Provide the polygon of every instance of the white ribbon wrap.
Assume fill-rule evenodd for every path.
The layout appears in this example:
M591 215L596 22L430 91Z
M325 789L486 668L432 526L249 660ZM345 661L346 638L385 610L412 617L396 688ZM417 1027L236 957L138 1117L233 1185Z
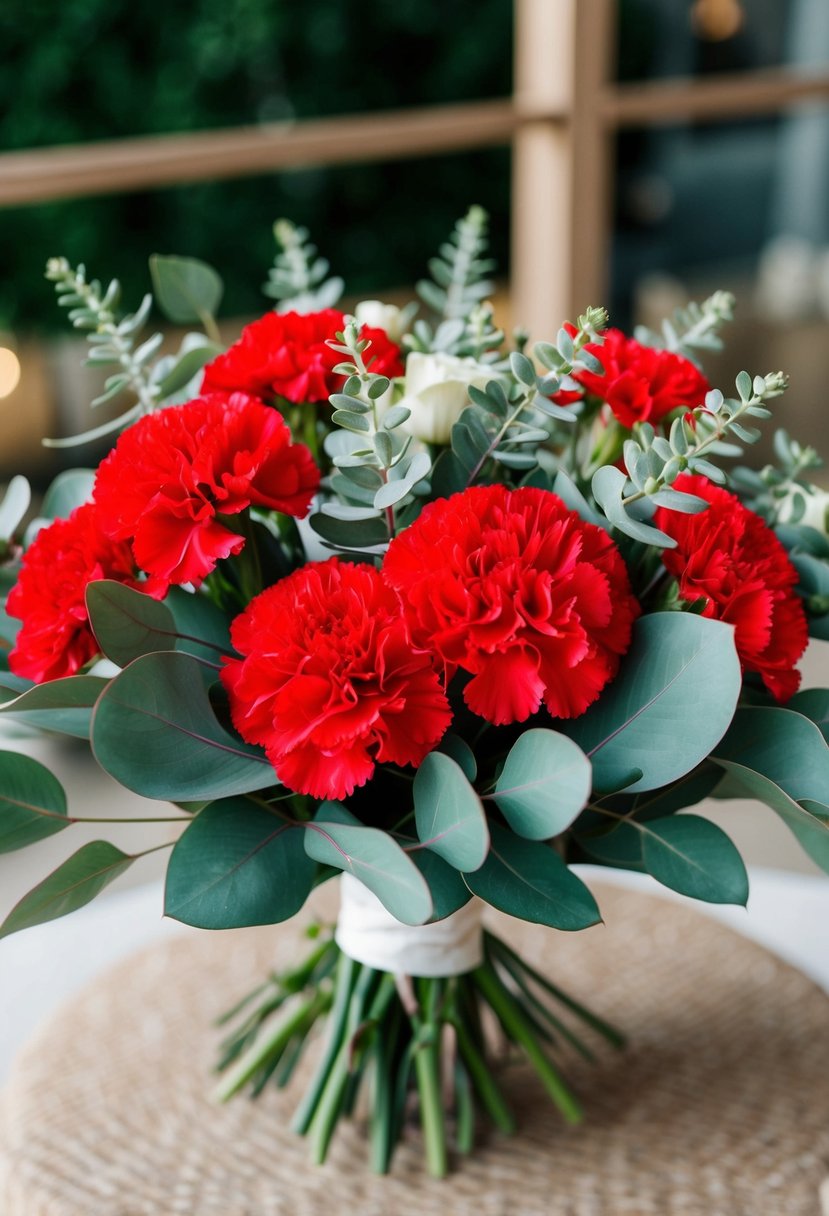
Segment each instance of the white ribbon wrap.
M341 881L341 905L335 934L336 942L344 953L358 962L389 973L423 977L445 977L463 974L479 966L483 960L482 904L476 898L440 922L419 926L408 926L396 920L373 893L351 875L343 874Z

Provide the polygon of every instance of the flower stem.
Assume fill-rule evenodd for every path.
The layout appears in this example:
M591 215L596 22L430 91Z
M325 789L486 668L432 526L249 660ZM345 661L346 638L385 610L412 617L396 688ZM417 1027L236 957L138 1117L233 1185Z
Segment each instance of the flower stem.
M520 1006L499 978L493 966L485 963L472 972L473 979L482 994L492 1007L507 1034L523 1049L538 1074L548 1093L567 1121L573 1123L580 1122L583 1116L580 1105L540 1047L531 1027L527 1021Z
M433 1177L441 1178L446 1175L448 1168L445 1127L440 1083L439 1028L436 1023L426 1023L423 1028L430 1040L416 1050L415 1062L427 1167Z

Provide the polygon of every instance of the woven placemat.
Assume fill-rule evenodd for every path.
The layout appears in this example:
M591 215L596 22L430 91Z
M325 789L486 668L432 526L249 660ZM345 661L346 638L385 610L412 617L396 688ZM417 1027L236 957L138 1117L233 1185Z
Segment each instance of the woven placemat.
M483 1132L476 1156L461 1161L452 1177L439 1183L424 1173L418 1132L398 1151L390 1177L371 1176L360 1126L341 1131L325 1167L310 1166L305 1145L287 1126L297 1093L270 1091L255 1104L243 1098L219 1108L209 1098L216 1034L210 1020L271 968L297 956L304 917L278 929L195 935L167 942L115 967L62 1009L19 1055L5 1098L0 1138L0 1212L8 1216L446 1216L816 1216L820 1184L829 1172L829 1001L811 981L755 945L699 914L659 899L602 888L598 892L606 924L572 936L503 919L494 922L534 963L627 1031L632 1042L625 1054L602 1052L594 1066L573 1059L567 1073L584 1099L588 1120L579 1128L564 1127L526 1070L513 1069L506 1085L520 1114L520 1134L510 1138Z

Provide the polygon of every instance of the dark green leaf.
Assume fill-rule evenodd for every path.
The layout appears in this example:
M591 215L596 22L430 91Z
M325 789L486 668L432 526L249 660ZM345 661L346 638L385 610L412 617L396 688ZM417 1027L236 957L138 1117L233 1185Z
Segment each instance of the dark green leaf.
M165 914L184 923L207 929L233 928L282 922L300 910L311 889L316 867L304 849L304 829L244 797L234 797L213 802L201 811L175 844L167 871L165 894Z
M139 591L113 580L101 580L88 584L86 591L86 603L93 631L102 651L112 662L123 667L139 656L155 652L174 650L176 640L176 628L172 614L166 605Z
M43 881L20 900L0 927L0 937L56 919L74 911L90 902L110 883L127 869L135 859L105 841L95 841L85 845L64 862Z
M0 852L10 852L28 845L53 834L68 826L65 791L53 774L41 764L28 756L20 753L4 751L0 753Z
M436 750L450 756L460 767L469 782L473 782L477 775L477 763L471 747L458 735L449 732L443 736Z
M709 821L696 815L683 814L652 821L639 829L642 834L642 858L645 868L657 881L685 895L711 903L731 903L745 905L748 897L748 879L742 858L730 838L718 827Z
M538 728L525 731L511 748L492 796L513 830L520 835L532 840L545 840L558 834L570 825L585 805L590 794L592 773L590 762L579 747L571 739L552 730Z
M373 518L360 521L336 519L332 516L317 512L309 518L310 526L319 536L333 544L346 549L368 548L387 543L389 539L388 529L385 522L379 515Z
M485 864L477 871L463 877L472 892L496 908L521 919L565 930L579 930L600 921L599 910L590 891L549 845L523 839L496 824L491 824L492 846Z
M187 350L183 353L161 379L157 385L159 400L163 401L185 387L201 369L221 352L221 348L212 343L205 343Z
M695 768L721 740L733 717L742 684L741 668L734 644L733 628L721 622L681 612L647 614L636 623L632 645L613 683L581 718L561 726L585 751L593 764L595 788L607 792L619 789L632 768L641 768L643 775L629 790L633 792L654 789L668 784Z
M804 716L816 724L826 740L829 742L829 689L807 689L797 693L787 704L787 708Z
M189 655L170 652L139 657L111 682L99 701L93 718L92 735L93 750L100 766L123 785L147 797L177 801L220 797L252 791L276 784L275 772L261 752L229 734L217 721L204 686L202 662Z
M445 754L436 751L427 755L417 770L413 786L416 825L419 841L457 869L463 871L474 871L482 865L489 847L489 836L486 819L480 800L458 763Z
M471 893L459 872L431 850L421 849L409 854L412 860L424 877L429 887L433 904L433 921L441 920L457 911L471 900Z
M46 682L33 686L13 700L6 702L0 706L0 714L6 714L28 725L73 737L89 739L92 710L98 698L109 682L99 677L77 675Z

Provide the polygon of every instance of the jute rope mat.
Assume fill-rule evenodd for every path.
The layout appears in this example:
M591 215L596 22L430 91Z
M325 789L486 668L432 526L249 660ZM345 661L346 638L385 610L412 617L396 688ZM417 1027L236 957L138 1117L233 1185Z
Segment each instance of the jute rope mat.
M598 892L606 924L573 936L506 921L498 926L547 973L619 1024L632 1038L625 1055L603 1052L596 1066L571 1060L568 1073L586 1101L587 1121L581 1128L565 1128L525 1071L514 1071L508 1084L520 1114L520 1134L510 1139L484 1133L477 1153L443 1183L425 1177L417 1133L399 1152L388 1179L368 1174L360 1127L341 1134L325 1167L308 1165L305 1144L286 1127L297 1094L269 1092L256 1105L242 1098L220 1109L208 1098L215 1037L209 1021L270 967L297 956L301 920L280 929L196 935L168 942L116 967L61 1010L20 1055L6 1096L0 1146L0 1212L10 1216L439 1216L817 1216L819 1186L829 1170L829 1000L808 979L754 945L696 913L659 900L603 888Z

